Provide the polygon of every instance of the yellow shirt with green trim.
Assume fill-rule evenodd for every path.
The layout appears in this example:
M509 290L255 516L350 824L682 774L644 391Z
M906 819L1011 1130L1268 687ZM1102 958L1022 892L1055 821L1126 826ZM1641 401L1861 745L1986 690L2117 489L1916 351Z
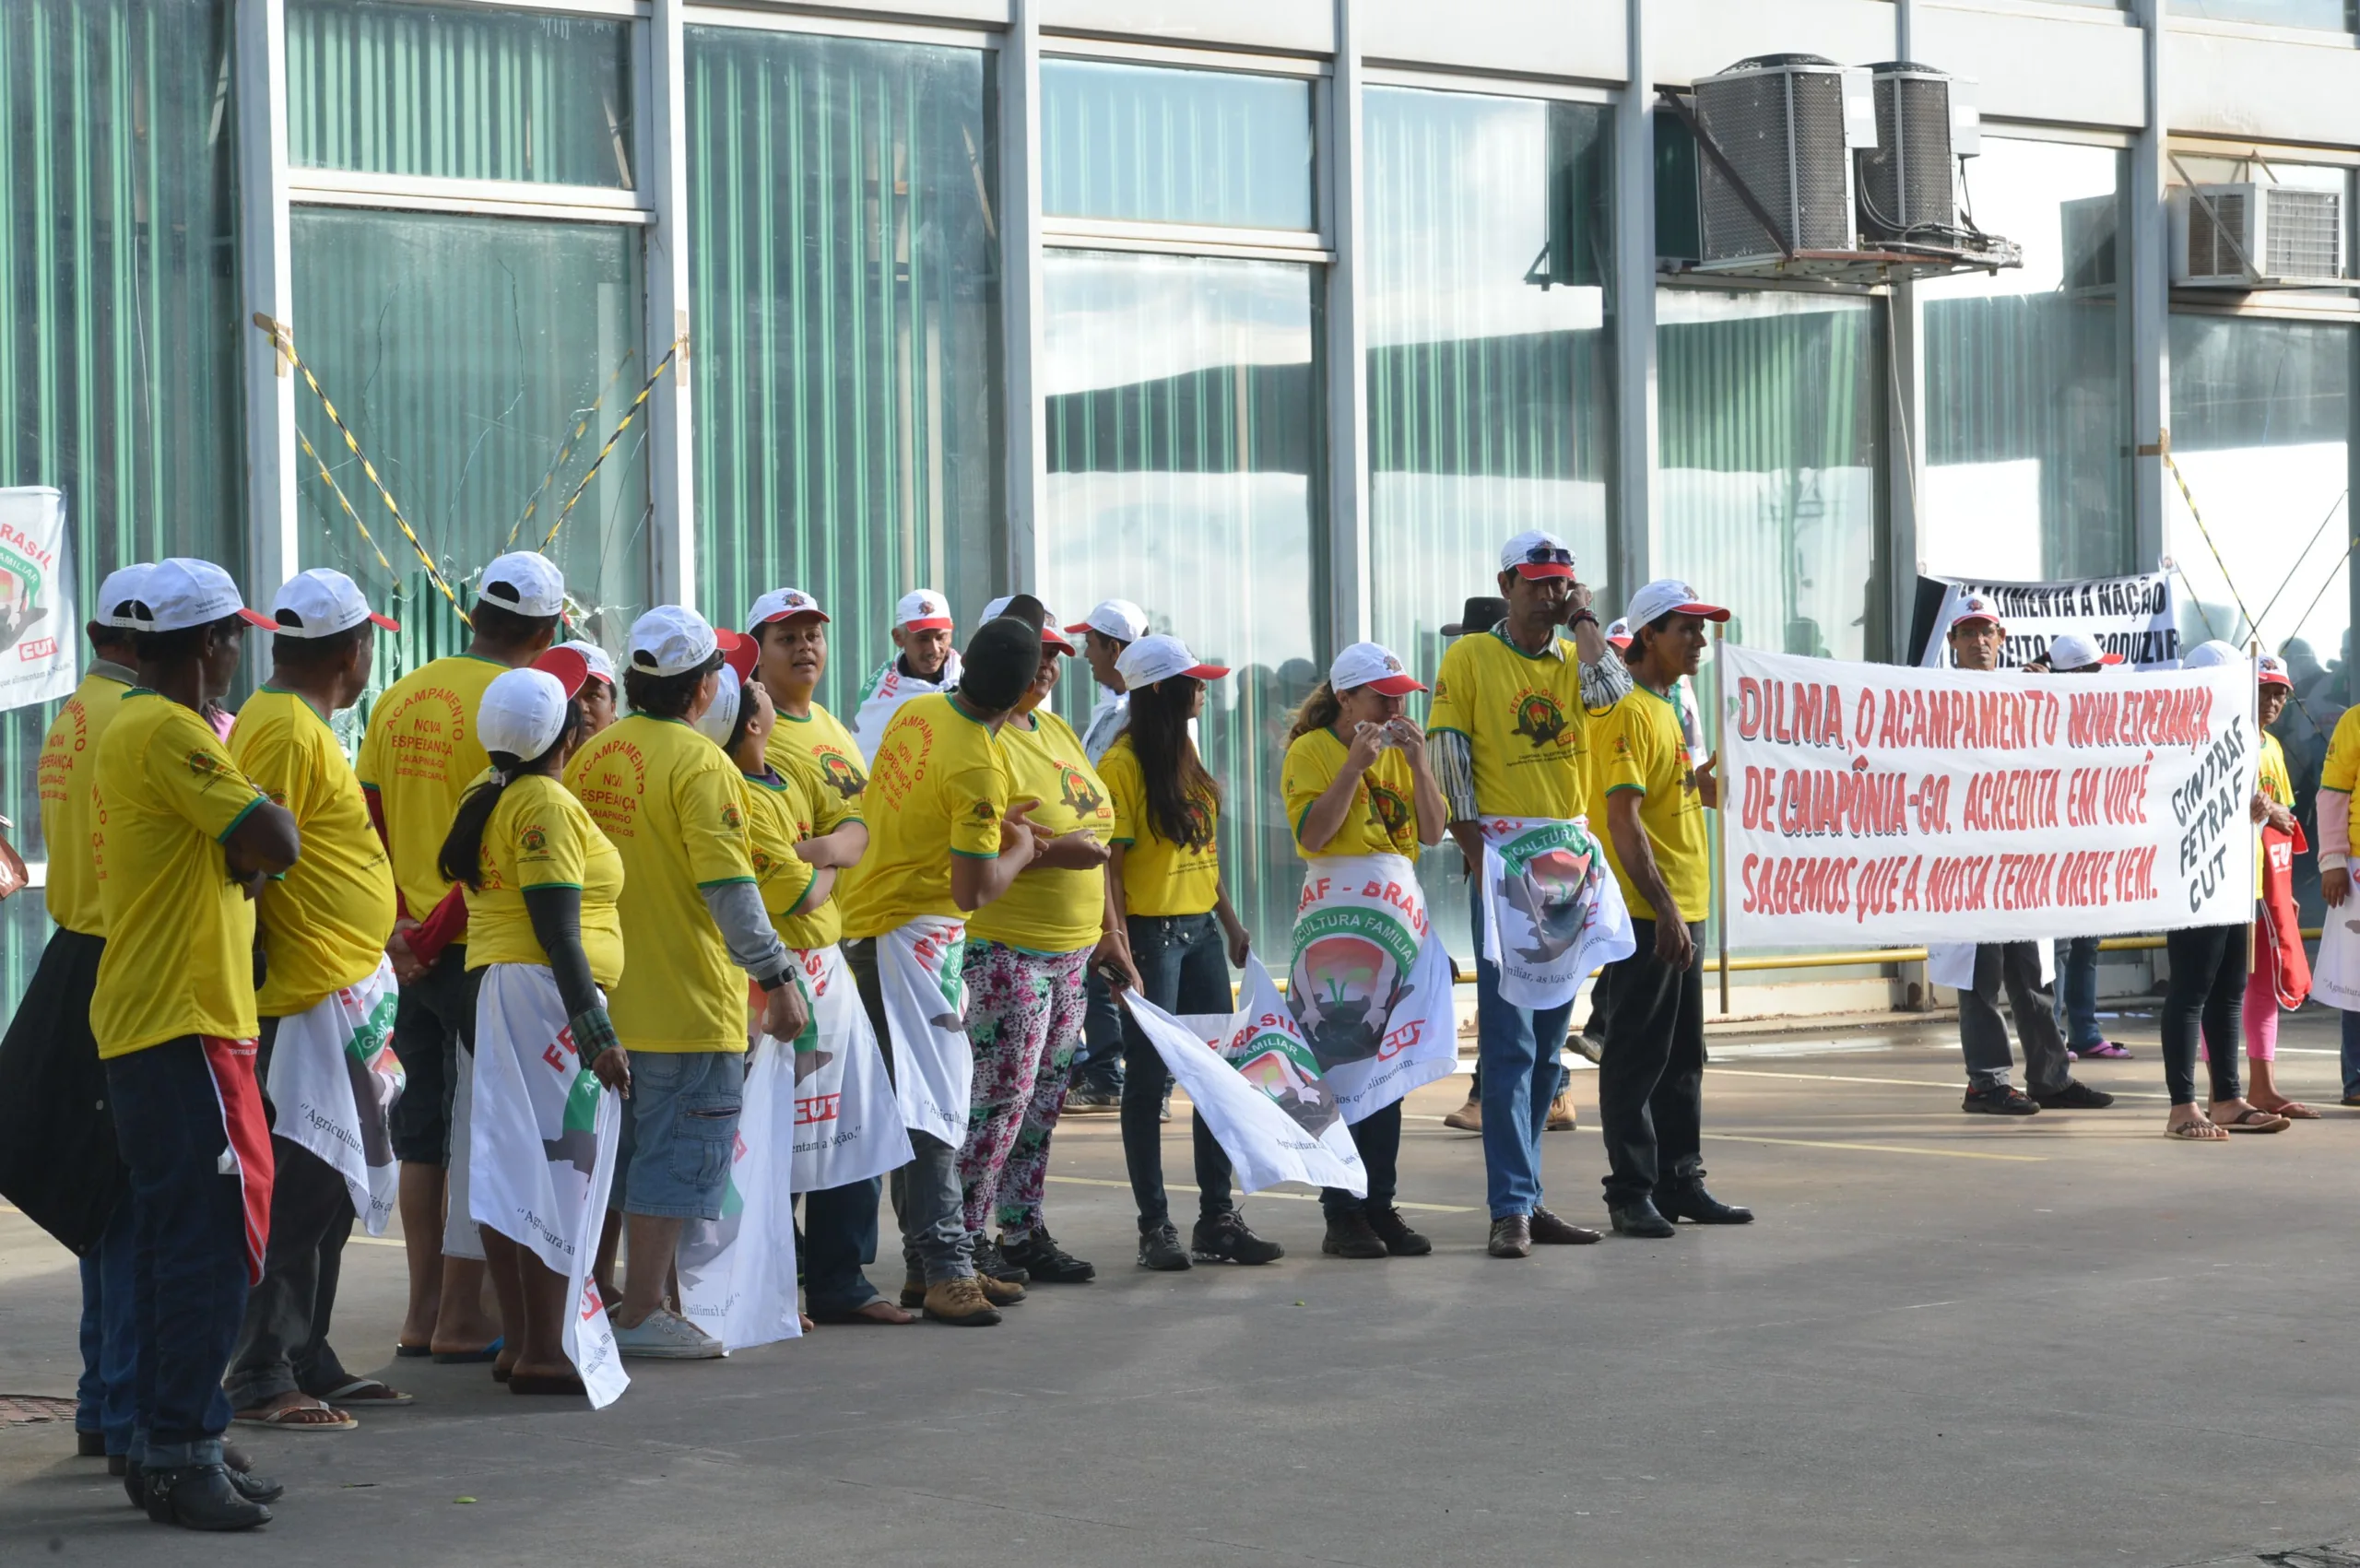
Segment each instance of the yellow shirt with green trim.
M1639 815L1667 893L1677 902L1682 920L1693 923L1706 919L1710 892L1710 851L1705 806L1691 779L1692 762L1677 694L1669 697L1637 683L1610 712L1596 738L1600 805L1624 790L1642 793ZM1609 832L1599 833L1632 917L1651 920L1657 916L1624 870Z
M950 855L996 859L1001 847L1000 824L1011 799L1009 776L988 726L961 710L950 696L936 693L912 699L896 711L879 741L862 799L870 841L865 857L840 879L836 896L846 937L860 938L882 935L921 916L967 918L950 896Z
M1114 811L1105 784L1090 763L1082 741L1065 720L1044 707L1027 715L1031 727L1015 719L1004 724L995 736L1009 777L1010 799L1039 801L1029 821L1051 836L1087 830L1106 843L1114 831ZM970 935L1036 953L1063 954L1094 947L1103 931L1105 887L1103 868L1029 867L1018 875L1008 892L975 914L970 924Z
M636 1053L744 1052L748 1044L745 983L704 901L703 890L734 882L755 883L738 770L718 746L683 722L632 713L596 737L569 764L564 781L620 854L625 880L619 909L630 974L610 992L608 1012L621 1043Z
M799 832L801 839L831 833L845 822L862 820L862 796L868 781L858 743L831 713L815 701L808 716L800 719L781 711L765 746L765 760L780 775L799 781L814 813ZM819 949L833 944L842 936L842 916L833 892L817 907L795 917L792 938L783 927L780 935L792 948Z
M2332 731L2321 768L2319 788L2353 795L2348 819L2354 850L2360 853L2360 704L2346 708Z
M2258 788L2265 798L2290 810L2294 809L2295 797L2281 741L2267 730L2261 733ZM2263 894L2263 848L2260 825L2256 825L2255 896L2258 901Z
M1435 679L1427 722L1428 733L1449 731L1466 737L1470 749L1475 803L1481 815L1567 819L1589 810L1592 785L1590 759L1598 723L1584 707L1578 658L1573 643L1560 636L1542 654L1527 654L1496 630L1460 638L1446 652Z
M302 696L264 685L242 705L228 744L229 754L247 777L296 818L302 847L301 858L282 877L266 882L255 907L267 967L255 1001L261 1017L290 1017L375 973L395 918L395 899L391 867L366 808L359 779L326 721Z
M1415 858L1420 853L1413 778L1405 754L1392 747L1380 751L1356 784L1354 798L1335 835L1316 851L1303 844L1302 833L1306 814L1343 771L1350 749L1329 727L1323 727L1300 737L1288 747L1282 772L1282 791L1297 852L1306 859L1340 855L1391 854Z
M811 835L812 807L803 774L771 770L761 775L740 774L741 796L745 804L750 856L762 905L781 940L791 949L825 945L797 938L809 936L808 914L802 907L816 878L816 868L795 854L796 845Z
M258 1035L253 975L254 909L242 888L229 876L223 842L266 797L238 768L209 725L194 710L151 690L131 688L98 746L96 869L108 939L98 971L89 1020L100 1059L112 1059L191 1034L250 1041Z
M489 766L489 756L474 734L483 691L508 666L470 654L435 659L388 687L373 702L356 766L361 786L376 793L384 819L395 885L410 918L422 921L448 892L451 883L442 877L436 862L466 785Z
M1201 843L1192 848L1160 835L1147 811L1143 772L1127 730L1101 757L1097 771L1108 788L1115 812L1113 843L1126 846L1122 874L1126 915L1176 916L1210 913L1216 906L1220 895L1219 808L1216 802L1200 798L1188 803L1192 818L1201 818Z
M96 749L131 684L93 669L66 700L46 733L36 770L42 831L48 859L43 898L49 916L58 925L84 936L106 936L93 852L96 821L94 783Z
M497 962L548 966L549 960L534 929L524 893L533 888L572 888L581 893L579 935L594 982L611 993L622 978L625 949L620 906L625 878L621 856L580 802L556 777L535 773L516 777L503 790L488 820L478 854L481 888L465 892L469 920L466 968L475 971ZM488 769L475 783L487 783L494 776Z

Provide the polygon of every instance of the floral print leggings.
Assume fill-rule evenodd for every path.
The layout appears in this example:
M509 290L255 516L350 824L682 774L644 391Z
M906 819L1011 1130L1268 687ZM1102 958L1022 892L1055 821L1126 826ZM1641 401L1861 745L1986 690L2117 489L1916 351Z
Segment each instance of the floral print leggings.
M958 1158L965 1228L972 1236L984 1236L995 1213L1003 1234L1013 1240L1040 1226L1050 1138L1062 1107L1073 1058L1081 1038L1086 1004L1084 977L1091 949L1054 956L1029 952L991 941L971 938L965 948L966 1029L975 1058L969 1126Z

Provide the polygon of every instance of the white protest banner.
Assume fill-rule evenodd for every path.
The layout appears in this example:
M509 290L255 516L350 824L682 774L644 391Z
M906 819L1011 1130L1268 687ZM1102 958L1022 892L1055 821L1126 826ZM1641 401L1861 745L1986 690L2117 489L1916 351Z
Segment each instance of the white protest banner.
M1726 909L1733 946L1991 943L2247 923L2253 908L2254 839L2248 810L2259 769L2253 670L2242 664L2191 670L2054 676L1945 671L1801 658L1724 645L1720 761Z
M914 698L946 691L958 683L962 668L960 654L952 649L937 680L930 681L902 672L898 654L871 672L860 690L852 731L867 762L873 763L877 749L892 717L901 706Z
M2006 635L2000 660L2003 668L2017 668L2043 657L2054 637L2070 631L2088 637L2105 653L2118 654L2127 665L2146 669L2175 668L2180 656L2176 573L2166 568L2129 576L2042 582L1980 582L1943 578L1921 579L1921 584L1941 584L1944 589L1920 658L1924 667L1953 667L1953 660L1946 640L1947 628L1967 598L1978 596L2001 618Z
M792 1190L796 1193L827 1190L884 1175L911 1161L912 1150L891 1076L840 949L832 944L825 949L795 950L809 1005L809 1020L802 1036L793 1043Z
M473 1111L469 1132L471 1174L465 1197L471 1219L527 1248L549 1268L568 1278L572 1311L564 1332L565 1348L596 1409L611 1402L628 1385L607 1315L587 1276L603 1225L620 1138L619 1098L602 1087L578 1056L554 979L547 966L495 962L483 972L477 1011Z
M691 1220L685 1224L675 1254L684 1315L722 1344L726 1352L799 1336L791 1154L780 1145L784 1131L794 1125L796 1088L794 1051L767 1039L757 1044L746 1077L732 1166L718 1220Z
M964 923L938 916L922 916L876 939L875 949L879 984L892 1045L895 1088L905 1127L957 1147L964 1140L974 1063L963 1023Z
M383 1235L395 1205L399 1173L390 1142L388 1116L405 1084L405 1075L389 1043L398 996L390 961L381 957L376 971L359 984L333 994L304 1012L281 1019L273 1044L266 1088L277 1116L273 1131L332 1166L343 1176L366 1234Z
M2316 961L2312 967L2311 998L2342 1011L2360 1011L2360 906L2348 900L2342 907L2327 909Z
M1195 1020L1196 1028L1149 1005L1134 992L1121 992L1121 999L1231 1160L1240 1191L1247 1195L1288 1180L1337 1187L1365 1197L1367 1175L1339 1109L1267 971L1257 958L1249 956L1239 1013L1223 1020ZM1226 1027L1226 1038L1216 1041L1199 1031L1206 1024Z
M1386 855L1316 858L1306 871L1294 926L1287 1008L1348 1124L1360 1122L1421 1086L1457 1071L1449 956L1432 926L1414 867L1405 856Z
M80 632L68 562L65 497L53 487L0 487L0 712L66 696L77 685L76 656Z
M1589 831L1587 818L1571 820L1497 818L1483 821L1484 958L1499 970L1499 995L1515 1008L1547 1009L1567 1005L1592 969L1629 957L1634 949L1628 913L1600 843Z

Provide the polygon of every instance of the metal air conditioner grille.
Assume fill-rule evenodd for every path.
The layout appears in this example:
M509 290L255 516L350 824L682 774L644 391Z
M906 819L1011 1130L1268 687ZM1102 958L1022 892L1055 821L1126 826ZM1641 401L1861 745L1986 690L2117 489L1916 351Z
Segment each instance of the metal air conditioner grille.
M2213 195L2209 200L2191 200L2189 205L2187 272L2189 277L2236 276L2248 270L2236 248L2245 243L2248 231L2247 205L2244 195L2224 193Z
M1953 189L1952 116L1948 81L1915 76L1898 77L1893 84L1901 124L1904 197L1899 208L1885 206L1882 210L1909 228L1930 224L1951 226L1957 218Z
M1790 75L1796 183L1793 238L1798 249L1807 251L1847 251L1854 246L1854 227L1847 171L1851 155L1846 141L1842 78L1833 71Z
M2278 186L2267 191L2267 259L2260 262L2265 274L2274 277L2323 277L2338 276L2341 259L2341 192Z
M1695 105L1699 120L1763 206L1791 228L1794 206L1788 85L1792 78L1783 72L1754 71L1696 84ZM1701 168L1704 261L1710 262L1776 254L1778 243L1753 217L1716 165L1705 159Z

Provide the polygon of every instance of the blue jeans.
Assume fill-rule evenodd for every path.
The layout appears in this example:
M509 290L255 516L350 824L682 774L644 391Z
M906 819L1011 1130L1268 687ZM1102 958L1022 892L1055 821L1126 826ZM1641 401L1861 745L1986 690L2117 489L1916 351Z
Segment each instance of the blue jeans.
M632 1096L626 1101L613 1208L628 1213L658 1218L718 1220L728 1185L742 1102L746 1055L738 1051L639 1052L631 1056Z
M2078 1052L2094 1048L2105 1041L2096 1018L2099 938L2089 937L2057 940L2054 1015L2068 1049Z
M1233 1008L1224 937L1216 914L1209 913L1180 916L1129 916L1126 924L1145 1000L1165 1011L1182 1014L1229 1014ZM1142 1234L1169 1221L1169 1206L1162 1175L1160 1105L1171 1078L1159 1053L1126 1015L1123 1024L1127 1067L1118 1116L1128 1177L1134 1193ZM1232 1164L1201 1114L1192 1112L1192 1140L1200 1220L1211 1220L1232 1209Z
M136 1420L136 1380L137 1340L134 1313L136 1225L132 1200L127 1197L118 1204L98 1244L80 1259L83 1307L79 1330L83 1369L77 1386L77 1431L102 1432L109 1456L128 1455Z
M853 1313L880 1294L864 1272L864 1266L875 1261L883 1177L876 1177L837 1187L805 1193L803 1224L798 1239L798 1256L809 1310L816 1317Z
M1567 1032L1573 1000L1554 1008L1532 1010L1512 1007L1500 997L1498 968L1485 960L1481 879L1469 880L1471 921L1478 967L1478 1067L1481 1079L1481 1137L1486 1166L1489 1211L1493 1220L1528 1214L1541 1206L1540 1148L1550 1103L1561 1083L1560 1053Z
M1086 978L1086 1007L1082 1045L1073 1060L1070 1088L1079 1091L1119 1094L1124 1079L1123 1013L1105 981L1092 971Z

